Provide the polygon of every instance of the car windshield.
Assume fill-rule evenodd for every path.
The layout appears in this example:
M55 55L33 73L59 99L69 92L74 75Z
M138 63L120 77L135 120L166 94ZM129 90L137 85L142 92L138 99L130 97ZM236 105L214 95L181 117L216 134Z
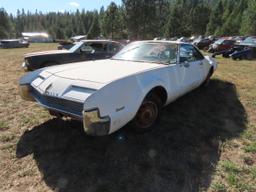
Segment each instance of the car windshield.
M149 62L163 64L167 64L176 63L177 59L177 46L176 44L155 42L136 42L130 44L123 48L120 52L115 55L112 59L117 60L135 61L140 62Z
M251 44L255 44L256 46L256 38L250 37L246 38L242 43Z
M77 51L84 43L83 42L79 42L77 43L69 49L69 52L73 52L72 53Z

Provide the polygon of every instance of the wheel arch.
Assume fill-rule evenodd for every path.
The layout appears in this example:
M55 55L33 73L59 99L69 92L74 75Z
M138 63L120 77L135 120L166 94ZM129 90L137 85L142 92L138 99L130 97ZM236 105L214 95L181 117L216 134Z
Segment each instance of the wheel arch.
M157 96L158 96L162 103L162 107L163 106L166 104L168 96L167 91L163 86L156 86L149 91L148 92L144 98L144 99L151 95L152 94L156 95Z

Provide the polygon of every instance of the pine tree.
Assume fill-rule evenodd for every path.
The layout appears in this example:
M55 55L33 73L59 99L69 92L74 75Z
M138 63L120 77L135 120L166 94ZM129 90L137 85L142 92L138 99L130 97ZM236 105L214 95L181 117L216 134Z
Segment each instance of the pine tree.
M12 29L12 25L9 17L6 11L2 8L0 8L0 39L3 38L9 38L11 35Z
M224 10L222 2L222 0L218 0L218 3L216 5L213 9L211 13L209 22L207 26L207 30L206 34L211 35L216 34L214 35L218 35L220 33L221 27L223 23L222 19L222 15Z
M74 12L67 12L61 13L51 12L43 14L36 10L35 13L25 12L24 9L18 10L16 16L8 15L4 9L0 9L0 38L9 38L20 37L22 32L29 31L44 31L48 32L55 38L70 38L71 36L87 34L91 39L101 35L116 39L124 38L137 39L150 39L160 36L172 37L177 36L201 35L205 34L226 35L236 35L240 34L249 35L255 35L256 31L256 0L163 0L122 0L122 5L118 7L115 3L111 3L106 10L102 7L99 11L92 11L78 10Z
M108 7L104 15L103 20L103 28L104 34L113 39L117 35L116 32L118 31L120 18L118 17L120 17L118 9L118 7L113 1Z
M241 22L244 10L247 8L247 2L243 0L239 0L237 3L233 2L235 5L233 9L228 17L226 17L226 21L224 20L225 18L223 18L224 24L221 29L221 34L224 35L239 35L239 32L241 28Z
M243 16L242 22L242 26L240 32L245 35L256 35L256 0L248 0L248 7L244 13Z
M98 12L95 11L94 14L93 22L89 30L87 36L88 34L88 38L96 38L100 36L100 28L99 19Z
M177 37L185 36L189 36L192 32L190 31L189 20L188 15L183 14L186 13L188 10L187 4L188 2L184 0L185 1L180 0L182 1L178 1L173 5L171 5L170 12L167 23L165 27L165 35L166 37L170 37L179 36Z
M195 35L201 35L205 33L207 25L209 21L210 13L210 9L205 5L203 3L199 3L192 9L190 15L191 15L190 20L190 29L194 36Z

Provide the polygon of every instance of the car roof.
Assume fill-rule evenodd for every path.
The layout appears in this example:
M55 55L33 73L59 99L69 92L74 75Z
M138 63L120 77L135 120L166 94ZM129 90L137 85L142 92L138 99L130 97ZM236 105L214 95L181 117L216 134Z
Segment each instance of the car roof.
M190 45L192 44L187 42L176 41L162 40L144 40L142 41L133 41L132 43L136 42L140 42L153 43L163 43L178 44L183 45L183 44L187 45L185 44Z
M110 40L104 40L100 39L102 40L96 39L98 40L83 40L80 42L96 42L109 43L116 43L121 44L119 42Z

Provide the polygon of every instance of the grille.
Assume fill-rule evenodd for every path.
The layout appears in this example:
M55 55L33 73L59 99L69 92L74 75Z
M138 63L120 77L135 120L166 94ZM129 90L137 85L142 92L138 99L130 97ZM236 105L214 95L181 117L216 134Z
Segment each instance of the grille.
M49 108L52 108L68 114L75 115L82 117L83 105L83 103L81 103L64 99L58 98L53 97L40 94L39 92L34 89L32 89L32 92L31 92L35 99L41 104Z

